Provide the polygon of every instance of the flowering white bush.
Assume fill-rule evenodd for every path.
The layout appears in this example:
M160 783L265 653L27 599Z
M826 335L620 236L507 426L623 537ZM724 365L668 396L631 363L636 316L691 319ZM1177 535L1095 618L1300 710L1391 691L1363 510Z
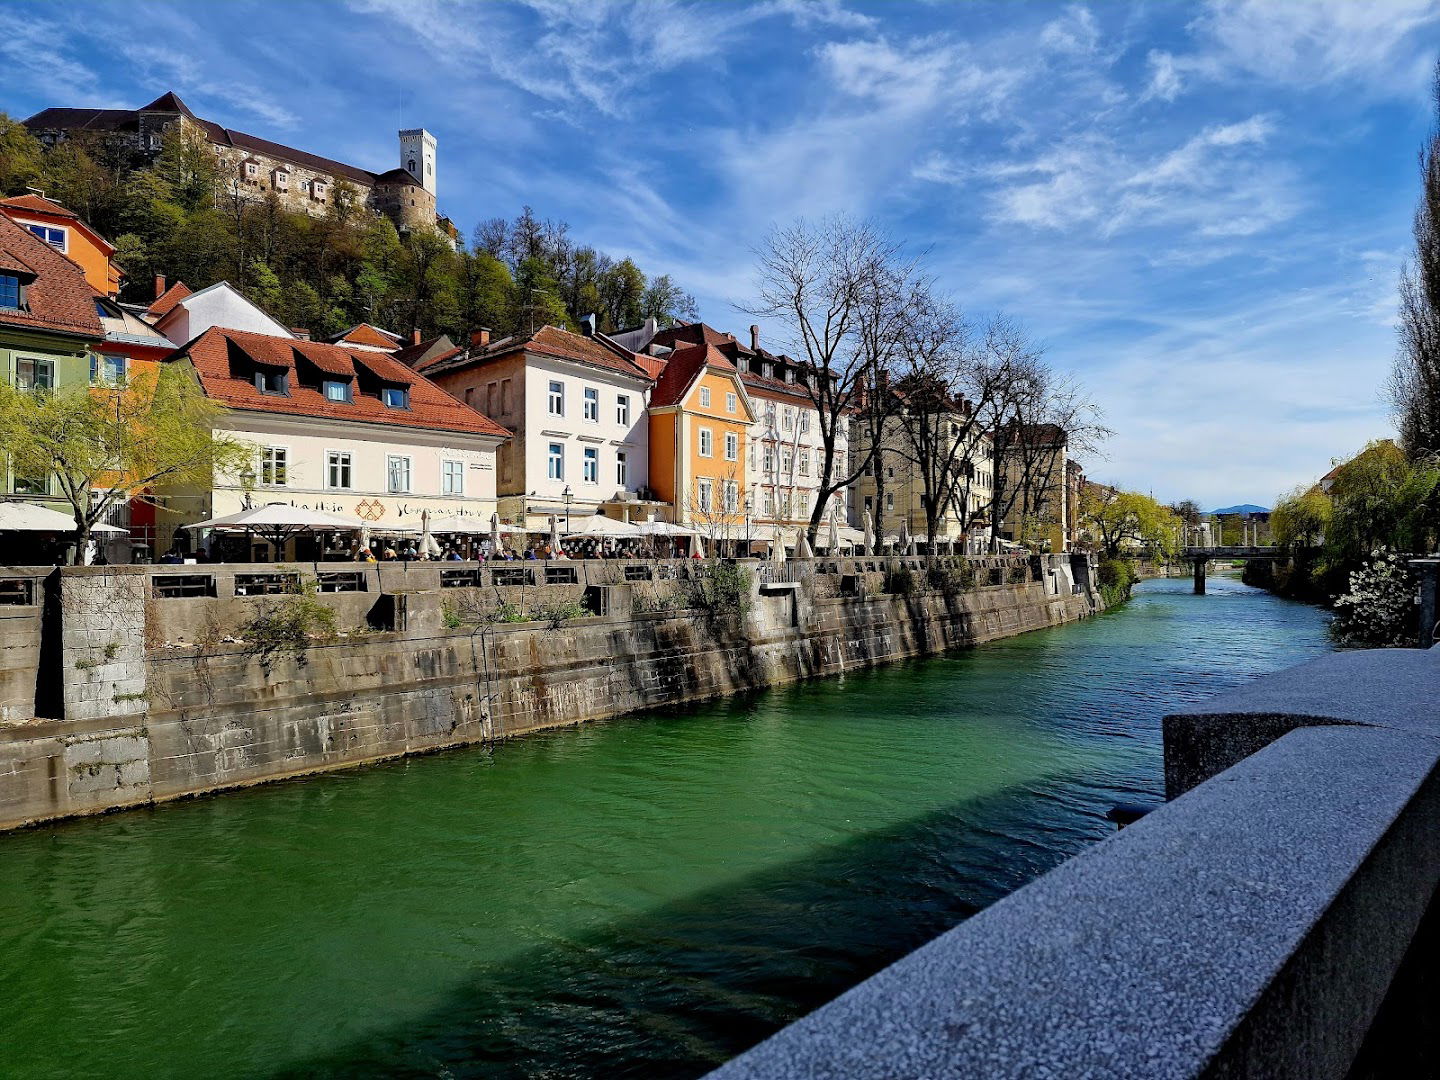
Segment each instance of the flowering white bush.
M1382 547L1371 552L1371 561L1350 573L1348 591L1334 601L1335 615L1330 628L1332 635L1341 644L1372 647L1409 645L1414 642L1416 630L1416 611L1414 603L1416 584L1403 557Z

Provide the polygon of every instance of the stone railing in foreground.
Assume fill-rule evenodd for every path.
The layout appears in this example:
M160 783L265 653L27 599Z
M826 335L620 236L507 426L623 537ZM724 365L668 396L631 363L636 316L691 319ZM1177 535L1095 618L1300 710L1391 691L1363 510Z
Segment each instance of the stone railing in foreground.
M1167 785L1174 800L903 959L711 1074L718 1080L761 1078L1080 1077L1415 1077L1436 1075L1440 847L1440 649L1335 654L1262 680L1165 721Z

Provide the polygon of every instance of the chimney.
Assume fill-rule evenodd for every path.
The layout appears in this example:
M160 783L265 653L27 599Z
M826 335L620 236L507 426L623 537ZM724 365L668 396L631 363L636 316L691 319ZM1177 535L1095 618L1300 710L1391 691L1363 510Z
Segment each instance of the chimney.
M412 345L417 345L421 343L421 332L418 328L412 329L411 342Z
M159 299L163 295L166 290L166 277L160 274L156 274L154 279L155 293L155 299Z
M760 327L756 324L752 324L750 327L751 349L758 352L760 347L759 342Z
M491 334L491 329L482 327L472 331L470 336L470 340L472 347L483 348L487 347L490 342Z
M581 321L581 333L587 337L595 337L598 330L598 316L593 313L584 317Z

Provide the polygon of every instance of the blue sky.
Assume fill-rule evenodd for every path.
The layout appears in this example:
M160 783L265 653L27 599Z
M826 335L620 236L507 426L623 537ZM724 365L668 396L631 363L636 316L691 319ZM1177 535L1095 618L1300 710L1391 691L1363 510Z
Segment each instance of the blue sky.
M929 255L942 283L975 319L1001 310L1023 321L1058 365L1083 380L1117 432L1101 457L1084 462L1092 478L1206 504L1265 503L1391 428L1379 391L1393 355L1395 292L1417 189L1415 154L1430 124L1427 94L1440 10L1435 0L1229 0L1192 4L855 3L772 0L756 3L443 3L438 0L122 5L0 0L0 107L21 118L47 105L134 107L171 88L203 117L377 170L397 164L396 128L423 125L437 135L441 207L469 234L477 221L531 204L540 215L567 219L576 238L673 276L697 296L707 322L742 333L754 244L770 223L839 211L872 218Z

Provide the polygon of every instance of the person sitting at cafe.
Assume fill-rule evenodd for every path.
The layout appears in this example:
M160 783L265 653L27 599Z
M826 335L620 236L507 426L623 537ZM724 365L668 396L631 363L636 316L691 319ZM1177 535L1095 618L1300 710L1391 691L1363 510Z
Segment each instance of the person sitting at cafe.
M455 548L451 546L446 556L446 560L451 562L464 561L464 560L460 552Z
M382 549L381 559L384 561L394 561L397 557L397 551L388 544Z

